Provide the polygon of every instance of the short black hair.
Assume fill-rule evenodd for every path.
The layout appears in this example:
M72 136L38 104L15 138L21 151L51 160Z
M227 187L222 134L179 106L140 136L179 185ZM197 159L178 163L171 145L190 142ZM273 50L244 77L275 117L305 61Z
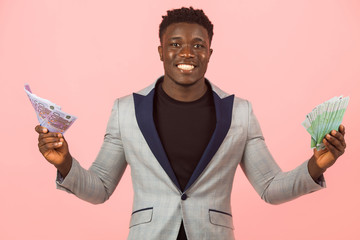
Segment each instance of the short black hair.
M170 10L167 11L167 15L163 16L162 17L162 22L160 23L159 30L159 34L160 42L163 35L165 31L168 26L174 23L179 23L183 22L190 23L196 23L202 26L207 30L209 38L209 40L210 44L213 36L213 25L209 19L205 14L203 10L199 9L195 9L191 7L189 8L182 7L182 8Z

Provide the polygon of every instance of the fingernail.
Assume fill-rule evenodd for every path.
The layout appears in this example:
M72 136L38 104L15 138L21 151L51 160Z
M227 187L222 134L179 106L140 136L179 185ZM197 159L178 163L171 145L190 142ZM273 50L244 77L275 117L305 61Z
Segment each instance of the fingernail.
M57 142L56 145L60 146L61 144L62 146L62 142Z
M336 131L334 130L333 129L331 133L334 135L336 134Z
M330 139L330 135L328 133L326 136L327 139Z

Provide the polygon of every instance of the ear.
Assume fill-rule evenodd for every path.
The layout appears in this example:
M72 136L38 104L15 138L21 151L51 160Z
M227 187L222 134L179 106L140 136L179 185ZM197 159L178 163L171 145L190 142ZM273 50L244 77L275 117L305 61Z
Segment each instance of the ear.
M161 45L159 46L158 47L158 51L160 58L161 61L163 61L163 49Z
M213 52L213 49L210 48L209 51L210 55L209 56L209 61L210 59L210 58Z

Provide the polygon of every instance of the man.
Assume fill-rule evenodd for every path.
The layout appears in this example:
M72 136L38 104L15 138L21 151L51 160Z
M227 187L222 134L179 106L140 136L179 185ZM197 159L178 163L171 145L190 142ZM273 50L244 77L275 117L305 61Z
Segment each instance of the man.
M73 194L82 199L95 204L105 202L114 191L128 164L130 165L134 191L134 199L128 239L167 239L234 239L230 200L231 189L236 167L240 165L249 180L261 197L267 202L275 204L285 202L307 193L320 189L324 186L323 174L345 150L344 126L340 126L339 131L333 131L323 140L327 150L315 151L313 156L291 172L282 172L271 156L266 146L259 126L249 102L225 93L204 78L209 60L213 51L210 47L213 34L213 26L203 11L190 8L183 8L169 11L160 25L159 35L161 44L158 48L159 56L164 65L164 76L159 78L155 83L139 92L116 100L108 124L104 141L99 154L89 170L83 169L78 162L70 155L67 143L60 133L50 133L43 127L37 125L36 130L39 134L39 149L46 159L58 169L57 187Z

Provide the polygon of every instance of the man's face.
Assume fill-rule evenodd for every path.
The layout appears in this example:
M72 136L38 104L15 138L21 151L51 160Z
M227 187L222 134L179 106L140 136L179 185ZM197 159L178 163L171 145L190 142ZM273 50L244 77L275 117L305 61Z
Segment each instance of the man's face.
M209 37L206 29L201 25L194 23L174 23L167 27L162 37L161 44L158 48L161 61L163 61L165 74L164 81L170 80L177 84L185 87L193 85L200 82L204 82L204 77L210 57L212 53L212 49L210 49Z

